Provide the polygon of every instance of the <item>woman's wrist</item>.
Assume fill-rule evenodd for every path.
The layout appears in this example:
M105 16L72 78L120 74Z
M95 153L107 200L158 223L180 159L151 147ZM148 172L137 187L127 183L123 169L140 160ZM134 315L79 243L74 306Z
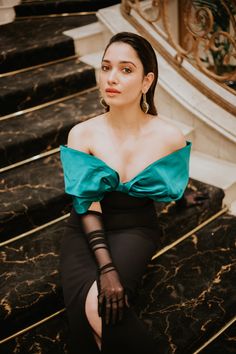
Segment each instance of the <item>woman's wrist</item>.
M110 262L102 266L99 266L99 274L104 274L114 270L116 270L114 265L113 262Z

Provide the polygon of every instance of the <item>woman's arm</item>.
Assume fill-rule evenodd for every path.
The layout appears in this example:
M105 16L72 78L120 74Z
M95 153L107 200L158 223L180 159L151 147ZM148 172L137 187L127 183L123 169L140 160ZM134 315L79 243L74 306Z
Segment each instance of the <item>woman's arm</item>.
M84 232L86 235L89 246L97 263L99 276L98 289L98 312L101 317L104 314L107 325L112 319L113 324L118 320L122 319L124 306L129 304L128 303L126 295L111 257L108 244L106 238L102 218L102 212L100 202L94 201L86 212L80 215L81 217L81 222ZM72 128L68 136L68 147L89 153L90 149L88 143L92 139L88 139L90 135L85 121Z

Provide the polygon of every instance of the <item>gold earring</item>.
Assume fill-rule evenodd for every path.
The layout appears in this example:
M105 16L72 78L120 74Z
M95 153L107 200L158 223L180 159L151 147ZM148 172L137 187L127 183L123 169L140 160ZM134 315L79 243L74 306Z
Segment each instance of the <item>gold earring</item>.
M143 111L145 114L148 113L149 109L149 105L146 100L146 95L147 94L143 93L141 106Z
M104 109L105 107L105 109L109 107L107 103L105 101L103 97L101 97L100 100L100 104L101 104Z

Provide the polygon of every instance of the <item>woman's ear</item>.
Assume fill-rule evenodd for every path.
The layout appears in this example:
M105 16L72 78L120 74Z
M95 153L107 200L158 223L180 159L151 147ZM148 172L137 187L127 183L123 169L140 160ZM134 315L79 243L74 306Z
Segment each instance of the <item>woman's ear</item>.
M150 72L146 75L145 76L143 80L143 84L142 91L143 93L147 93L147 92L149 89L154 79L154 73L152 72Z

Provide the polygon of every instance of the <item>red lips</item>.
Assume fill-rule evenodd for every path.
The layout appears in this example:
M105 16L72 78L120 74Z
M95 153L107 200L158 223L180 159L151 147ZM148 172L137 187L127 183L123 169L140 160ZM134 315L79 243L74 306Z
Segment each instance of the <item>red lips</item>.
M121 92L113 88L107 88L105 91L109 93L121 93Z

